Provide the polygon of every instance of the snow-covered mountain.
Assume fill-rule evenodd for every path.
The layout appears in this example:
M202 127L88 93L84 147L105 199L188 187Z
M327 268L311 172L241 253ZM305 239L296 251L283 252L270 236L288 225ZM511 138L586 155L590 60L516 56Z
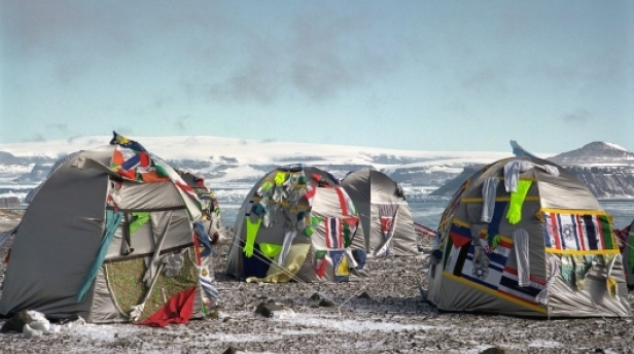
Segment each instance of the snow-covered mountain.
M166 160L175 167L204 175L209 186L216 190L220 199L224 196L231 201L240 202L246 192L235 190L248 189L266 173L277 166L300 163L324 168L342 179L348 172L364 168L371 168L383 171L402 184L414 197L425 195L462 171L465 166L487 163L511 155L505 152L416 151L383 149L367 147L280 142L274 141L251 141L217 137L195 136L191 137L132 137L150 151ZM10 187L14 194L21 195L44 179L53 163L58 159L72 152L107 144L111 136L94 136L66 140L9 144L0 144L0 195Z
M592 142L580 148L553 156L546 159L564 167L571 172L588 187L595 196L600 199L634 199L634 154L626 149L614 144L603 142ZM474 165L466 168L458 175L444 185L432 192L431 196L444 197L450 197L463 182L477 171L479 166Z
M563 153L548 159L565 167L573 173L578 178L585 183L588 187L598 198L605 199L634 198L634 154L626 149L614 144L603 142L592 142L578 149Z
M563 166L575 166L602 167L600 166L613 167L634 166L634 153L618 145L604 142L592 142L578 149L562 153L548 158L551 161Z
M150 151L166 160L175 167L203 175L222 201L239 204L253 184L266 173L277 166L301 163L322 168L341 178L349 172L363 168L371 168L382 171L401 184L411 202L428 197L434 190L439 196L451 195L455 189L447 183L462 173L465 168L469 171L478 166L511 156L511 152L461 151L423 151L393 150L368 147L312 144L271 141L256 141L204 136L180 137L132 137ZM0 196L17 196L23 198L28 191L44 180L54 162L72 152L108 144L111 136L94 136L54 141L6 144L0 144ZM600 198L624 198L634 195L634 153L613 144L594 142L579 149L557 155L549 154L536 154L564 166L577 174Z

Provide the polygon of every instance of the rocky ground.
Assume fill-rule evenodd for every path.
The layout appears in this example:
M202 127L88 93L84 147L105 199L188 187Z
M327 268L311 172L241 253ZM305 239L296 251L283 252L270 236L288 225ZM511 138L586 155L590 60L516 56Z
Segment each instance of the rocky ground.
M593 318L587 319L543 320L461 313L440 313L433 307L421 300L419 286L427 284L422 267L427 256L370 260L366 266L371 276L359 281L335 284L249 284L239 282L222 274L229 243L225 239L219 246L220 255L216 261L217 283L221 298L221 306L217 314L206 319L160 329L124 324L113 325L69 324L58 326L58 332L29 339L18 333L0 334L0 353L89 353L98 352L121 353L224 353L231 347L249 353L502 353L634 353L634 336L631 319ZM20 213L0 211L0 233L19 221ZM256 307L262 303L275 304L271 318L255 313ZM0 256L4 256L10 241L0 251ZM634 302L634 294L630 294L630 303ZM5 271L2 264L0 274Z

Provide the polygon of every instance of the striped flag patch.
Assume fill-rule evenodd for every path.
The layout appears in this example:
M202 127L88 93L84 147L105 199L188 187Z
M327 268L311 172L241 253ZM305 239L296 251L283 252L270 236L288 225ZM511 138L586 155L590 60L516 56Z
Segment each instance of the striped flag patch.
M326 244L329 249L335 248L336 249L344 248L343 235L343 231L342 220L338 218L335 217L331 218L325 218L326 234Z
M530 286L521 287L518 283L518 274L517 270L506 265L508 258L513 251L513 241L502 236L498 245L491 253L485 253L485 247L489 245L485 239L478 239L479 247L475 247L472 243L458 248L452 248L446 270L456 276L492 290L500 294L531 305L539 306L537 296L545 287L546 281L530 275Z
M611 226L607 216L601 215L565 214L561 213L543 212L544 222L544 229L545 247L557 250L571 250L582 251L605 250L616 249L618 246L614 239Z

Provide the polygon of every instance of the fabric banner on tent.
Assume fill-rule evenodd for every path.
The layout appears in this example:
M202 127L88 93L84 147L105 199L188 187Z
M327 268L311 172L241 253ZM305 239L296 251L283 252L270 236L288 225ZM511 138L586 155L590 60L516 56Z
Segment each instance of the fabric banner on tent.
M132 149L117 145L113 152L111 164L111 169L120 175L128 179L146 182L161 182L170 180L165 170L160 164L156 164L148 152L144 151L136 151Z
M392 241L397 222L398 211L399 207L398 205L388 204L380 204L379 207L379 217L381 225L381 230L384 237L384 241L380 248L379 247L375 253L376 256L390 255L393 253L391 248L392 246Z
M116 231L124 213L119 212L115 212L111 210L106 210L106 223L104 233L99 249L91 267L88 271L76 297L77 302L83 301L89 289L97 275L99 269L102 265L109 247L114 237Z
M328 248L344 248L343 235L343 231L342 220L338 218L325 218L326 234L326 244Z
M571 214L550 212L543 212L544 224L544 232L546 251L554 253L562 253L562 251L581 251L585 252L600 251L605 251L600 253L611 253L606 251L618 252L618 246L614 239L609 219L606 215Z
M138 323L140 325L145 325L155 327L163 327L169 324L184 324L188 322L193 313L193 307L196 291L196 287L192 287L177 294L168 300L162 308L143 321Z
M464 284L469 284L475 287L490 289L489 293L511 299L515 302L533 306L540 306L536 296L545 288L546 282L531 275L529 284L525 286L519 286L517 269L511 268L506 264L513 247L513 241L505 237L501 237L497 248L491 253L485 253L484 248L488 245L486 240L479 239L477 246L470 244L457 249L451 256L457 258L448 264L445 275L452 276L461 279Z

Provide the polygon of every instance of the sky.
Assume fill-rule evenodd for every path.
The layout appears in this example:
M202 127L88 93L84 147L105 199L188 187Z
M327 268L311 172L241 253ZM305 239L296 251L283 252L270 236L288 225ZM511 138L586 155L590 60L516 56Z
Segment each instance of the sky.
M623 0L601 1L503 1L400 0L394 1L280 1L274 0L170 1L0 0L0 143L44 141L110 134L114 130L133 139L145 136L213 136L255 140L349 145L425 151L508 151L511 138L533 152L561 152L575 149L593 141L607 141L634 152L634 2Z

